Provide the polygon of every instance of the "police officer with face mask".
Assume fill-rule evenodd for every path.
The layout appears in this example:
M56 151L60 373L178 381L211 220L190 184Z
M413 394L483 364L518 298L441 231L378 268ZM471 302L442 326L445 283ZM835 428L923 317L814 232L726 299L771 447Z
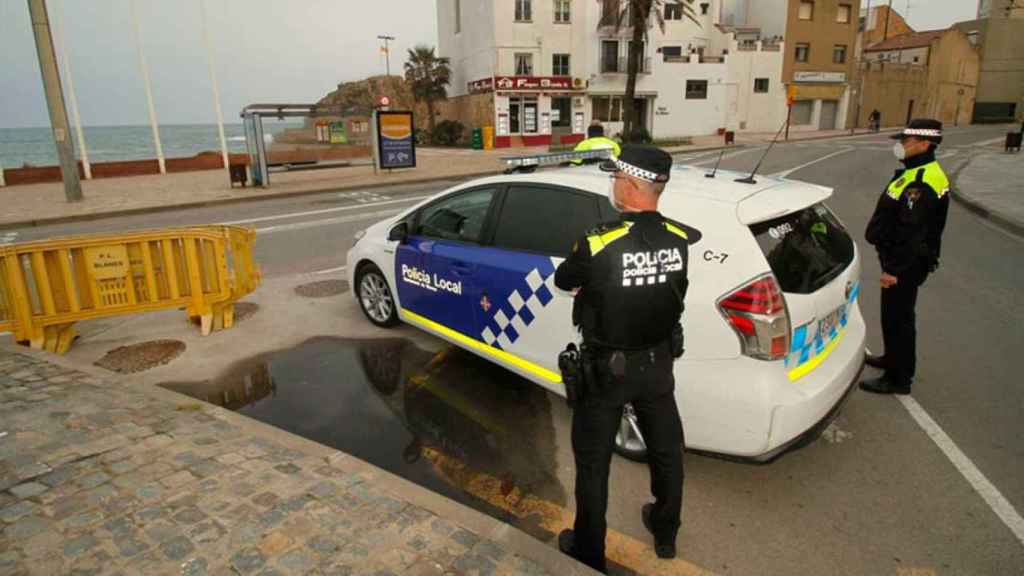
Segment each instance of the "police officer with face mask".
M894 153L904 167L897 170L879 199L866 231L866 240L876 247L881 265L881 309L884 355L866 357L866 362L873 367L884 369L883 376L860 383L860 387L866 391L883 394L910 394L916 366L916 325L915 306L919 288L929 274L938 268L941 248L941 239L946 223L949 201L949 181L935 157L935 150L942 140L942 123L932 119L914 119L893 139L900 140L894 146Z
M599 226L577 241L569 258L556 271L554 284L565 291L577 290L573 320L581 330L587 357L591 357L593 377L575 406L572 423L572 443L576 466L576 517L574 527L559 534L559 549L597 570L605 571L606 516L610 462L625 403L632 403L647 449L654 502L642 507L642 520L654 537L656 554L663 558L674 558L682 504L683 465L682 460L683 430L674 395L673 360L682 353L681 315L687 288L688 229L663 217L657 210L659 199L670 177L672 160L668 153L654 147L624 146L619 157L602 164L600 169L611 172L610 201L622 214L620 220Z

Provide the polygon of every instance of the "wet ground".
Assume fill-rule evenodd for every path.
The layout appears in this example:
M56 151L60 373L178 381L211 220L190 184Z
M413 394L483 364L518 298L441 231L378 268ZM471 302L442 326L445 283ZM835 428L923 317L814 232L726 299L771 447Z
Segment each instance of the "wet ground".
M294 348L265 354L239 363L216 381L160 384L166 388L215 404L353 455L411 481L512 524L545 540L553 536L544 527L544 510L531 510L530 501L565 505L566 494L556 476L556 450L549 395L544 390L511 373L458 348L447 348L433 355L402 339L360 340L322 337L311 339ZM498 507L494 498L505 499Z

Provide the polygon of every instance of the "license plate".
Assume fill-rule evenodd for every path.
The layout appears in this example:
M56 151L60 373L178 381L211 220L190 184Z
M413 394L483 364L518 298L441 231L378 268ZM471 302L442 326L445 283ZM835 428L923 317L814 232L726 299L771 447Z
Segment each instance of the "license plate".
M836 328L842 315L844 310L844 306L841 306L828 314L819 321L818 328L818 336L823 341L828 341Z

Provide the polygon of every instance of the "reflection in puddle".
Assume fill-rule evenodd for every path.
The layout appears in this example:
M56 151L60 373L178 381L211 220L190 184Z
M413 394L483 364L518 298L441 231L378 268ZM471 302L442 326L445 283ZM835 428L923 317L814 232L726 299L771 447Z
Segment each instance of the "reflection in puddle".
M458 348L449 348L435 355L418 348L405 339L355 340L322 337L311 339L292 349L269 353L237 364L216 382L167 383L162 386L235 411L353 455L414 482L507 521L531 517L529 511L494 506L494 498L515 498L525 507L530 500L564 504L567 497L556 476L555 436L547 393L526 380Z

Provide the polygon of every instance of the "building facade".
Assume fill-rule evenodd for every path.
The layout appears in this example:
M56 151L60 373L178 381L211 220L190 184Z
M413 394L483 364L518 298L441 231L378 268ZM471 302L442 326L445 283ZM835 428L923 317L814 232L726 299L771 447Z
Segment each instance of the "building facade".
M495 126L495 146L572 144L584 138L587 126L593 121L602 122L608 135L615 136L622 130L629 50L633 34L628 15L618 24L622 0L438 0L439 55L451 58L452 81L449 93L452 102L444 108L465 123L458 110L476 110L470 122L488 124ZM655 139L673 139L725 130L775 130L785 114L785 89L781 81L783 53L781 41L763 41L718 23L722 0L694 3L692 16L668 2L662 8L663 29L652 14L646 35L634 96L641 124Z
M1019 0L980 0L978 8L979 20L956 24L962 31L974 38L980 49L980 69L976 101L973 112L973 122L999 122L1024 120L1024 3Z

